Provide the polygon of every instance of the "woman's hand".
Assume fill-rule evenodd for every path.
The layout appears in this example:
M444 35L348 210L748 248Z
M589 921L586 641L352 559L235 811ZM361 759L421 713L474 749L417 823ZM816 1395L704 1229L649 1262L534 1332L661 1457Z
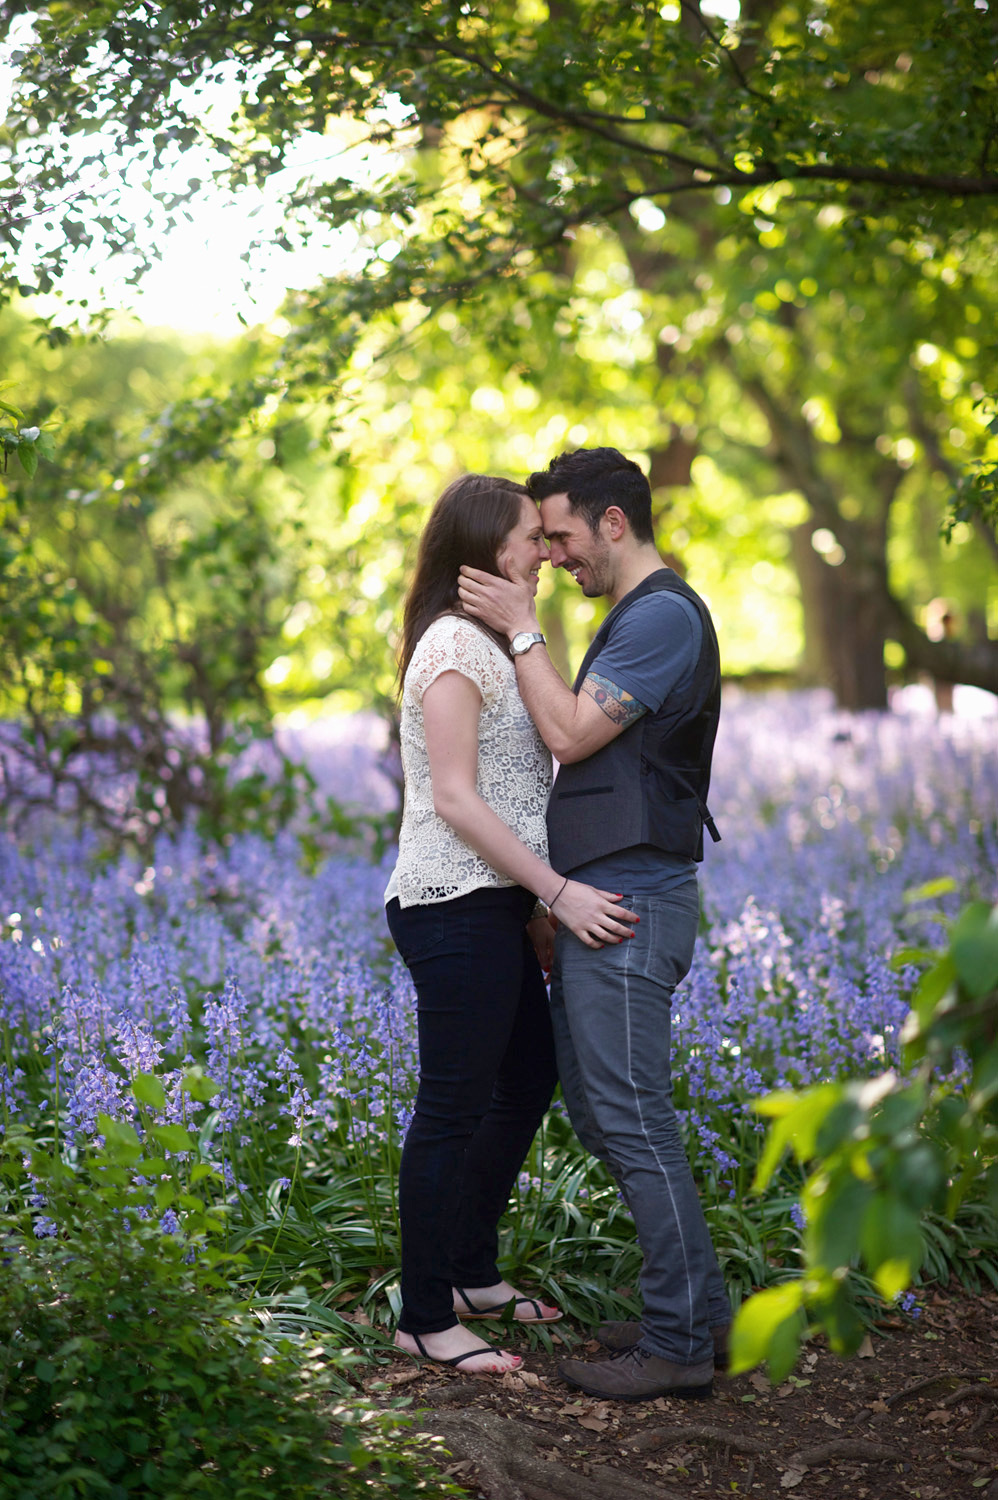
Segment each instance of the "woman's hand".
M638 915L619 905L620 896L569 879L550 906L553 915L573 932L587 947L596 948L625 941L633 935L633 924L640 920Z
M548 917L536 917L527 922L527 932L545 977L549 976L553 961L555 926Z

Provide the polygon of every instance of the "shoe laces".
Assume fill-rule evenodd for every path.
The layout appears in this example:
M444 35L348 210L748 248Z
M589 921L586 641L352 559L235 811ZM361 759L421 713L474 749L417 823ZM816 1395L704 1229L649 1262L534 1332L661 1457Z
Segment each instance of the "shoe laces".
M643 1349L636 1344L618 1350L610 1351L609 1360L614 1361L620 1361L632 1359L642 1363L646 1360L653 1357L649 1351Z

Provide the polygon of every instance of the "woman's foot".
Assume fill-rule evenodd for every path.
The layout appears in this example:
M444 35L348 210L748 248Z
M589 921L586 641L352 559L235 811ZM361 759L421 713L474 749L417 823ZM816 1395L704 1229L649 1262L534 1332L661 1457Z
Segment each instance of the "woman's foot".
M395 1347L408 1353L421 1356L442 1364L457 1365L465 1374L504 1373L516 1370L522 1365L521 1357L494 1349L459 1324L443 1331L413 1335L399 1330L394 1338Z
M454 1309L461 1318L467 1320L502 1317L510 1301L514 1300L513 1322L532 1324L556 1322L564 1316L556 1306L547 1304L537 1299L526 1297L503 1280L492 1286L481 1288L454 1288Z

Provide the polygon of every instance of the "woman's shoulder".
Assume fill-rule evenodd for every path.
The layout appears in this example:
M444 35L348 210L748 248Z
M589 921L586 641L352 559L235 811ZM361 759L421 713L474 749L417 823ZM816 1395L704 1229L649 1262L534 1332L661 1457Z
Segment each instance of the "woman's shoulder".
M475 622L466 616L448 613L436 617L426 629L417 644L414 656L422 649L427 650L451 645L456 649L486 656L505 657L505 653L495 640Z
M504 665L510 661L498 644L482 629L467 617L452 614L440 615L427 627L416 646L406 676L407 683L416 691L423 691L437 675L446 670L456 670L474 680L487 698L491 699L496 692L500 692L504 674Z

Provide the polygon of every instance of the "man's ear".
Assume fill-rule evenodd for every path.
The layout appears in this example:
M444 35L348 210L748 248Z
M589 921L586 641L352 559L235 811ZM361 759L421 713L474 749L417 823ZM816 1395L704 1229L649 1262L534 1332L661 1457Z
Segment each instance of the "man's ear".
M607 531L609 539L617 542L624 534L628 524L627 519L622 509L615 505L611 505L605 510L603 518L607 524Z

